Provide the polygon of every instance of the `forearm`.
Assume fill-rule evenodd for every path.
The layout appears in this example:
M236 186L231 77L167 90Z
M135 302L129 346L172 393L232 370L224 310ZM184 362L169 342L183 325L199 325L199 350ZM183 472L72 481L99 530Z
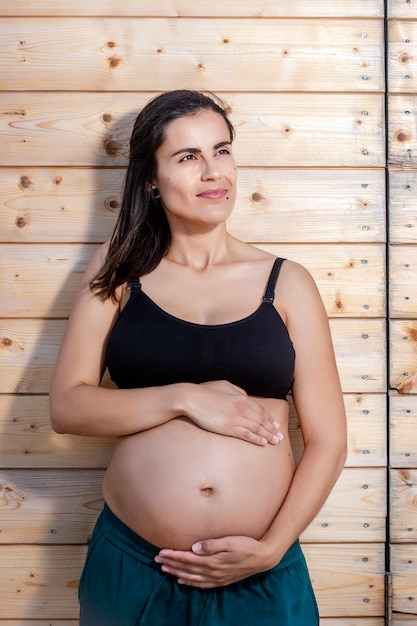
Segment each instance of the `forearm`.
M188 385L182 383L164 386L139 389L109 389L81 383L59 393L50 392L50 409L51 425L56 432L82 435L87 436L125 436L146 430L162 424L183 414L182 404Z
M295 473L288 493L276 517L266 533L262 538L271 567L278 563L288 549L307 527L322 508L343 468L346 456L345 441L336 442L327 440L318 440L307 445Z

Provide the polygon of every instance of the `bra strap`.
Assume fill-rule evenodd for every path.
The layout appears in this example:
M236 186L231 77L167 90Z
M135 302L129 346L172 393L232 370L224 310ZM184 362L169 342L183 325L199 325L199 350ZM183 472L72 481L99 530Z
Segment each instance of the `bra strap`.
M130 291L131 289L130 298L131 298L135 297L141 290L141 284L139 278L132 278L130 282Z
M261 301L268 303L273 303L275 295L275 288L276 284L282 265L285 260L284 258L276 258L273 265L269 278L263 299Z

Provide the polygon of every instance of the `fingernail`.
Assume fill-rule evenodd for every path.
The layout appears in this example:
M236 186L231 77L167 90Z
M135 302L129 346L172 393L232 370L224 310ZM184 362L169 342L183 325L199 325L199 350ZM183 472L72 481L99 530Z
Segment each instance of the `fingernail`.
M274 420L273 425L275 429L279 429L279 425L277 421L275 421Z
M271 443L273 444L277 444L280 440L278 436L279 435L274 435L272 438Z

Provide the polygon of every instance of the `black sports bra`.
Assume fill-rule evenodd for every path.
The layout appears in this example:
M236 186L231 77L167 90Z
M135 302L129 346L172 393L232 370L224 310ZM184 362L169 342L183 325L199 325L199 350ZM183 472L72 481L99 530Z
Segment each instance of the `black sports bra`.
M284 259L277 258L273 265L264 296L260 305L252 314L240 320L224 324L212 325L193 323L180 319L164 311L143 292L138 279L131 280L131 296L113 327L108 340L106 352L106 363L112 379L119 388L138 388L163 385L181 382L200 383L215 380L226 380L244 389L249 395L285 399L291 387L294 372L295 352L285 324L273 304L275 285Z

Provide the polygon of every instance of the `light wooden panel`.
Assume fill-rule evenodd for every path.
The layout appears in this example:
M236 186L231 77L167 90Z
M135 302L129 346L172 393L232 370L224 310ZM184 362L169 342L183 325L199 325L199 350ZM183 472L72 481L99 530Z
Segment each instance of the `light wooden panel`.
M48 400L47 396L13 395L2 395L0 397L0 467L5 468L102 468L106 467L110 459L114 445L114 438L100 438L65 435L59 435L53 432L50 425Z
M79 620L36 620L22 619L16 620L4 620L0 619L0 626L79 626ZM373 623L368 625L365 621L364 626L374 626ZM379 626L379 624L375 622L375 626Z
M0 244L0 301L3 315L9 317L64 317L68 315L84 269L97 246L77 244ZM328 245L271 244L260 246L272 253L301 263L310 271L316 281L324 301L328 315L336 317L367 317L383 316L385 311L385 251L382 244L371 244L356 246L342 244Z
M229 223L230 231L239 238L253 242L381 242L385 241L385 173L383 169L335 170L321 169L240 169L239 175L237 203ZM2 242L103 242L110 237L121 201L121 191L125 169L32 168L0 169L0 228Z
M0 297L4 317L56 317L60 318L68 316L76 292L79 286L87 264L97 247L96 245L68 244L26 244L0 245Z
M114 439L59 435L53 432L50 428L48 398L44 396L11 395L1 394L0 399L0 468L103 468L107 466L113 449ZM347 467L384 467L387 461L386 430L386 397L382 394L346 394L344 398L348 422L348 457L346 463ZM290 399L290 434L295 456L298 462L303 449L302 437L295 412ZM410 436L414 436L415 432L410 423ZM403 455L405 449L400 446Z
M384 87L383 56L383 20L343 21L268 19L259 20L237 19L129 18L113 20L94 18L31 18L3 18L0 22L1 51L0 60L3 64L4 87L8 90L37 90L41 84L46 91L138 91L138 75L140 75L140 90L167 90L184 86L213 90L258 91L382 91ZM242 72L242 57L246 68Z
M417 468L417 395L406 394L402 395L394 394L390 396L390 463L391 467L402 468Z
M348 453L345 467L384 467L387 463L387 451L386 432L387 414L386 399L383 394L344 394L344 402L347 416L348 436ZM296 462L298 463L304 448L301 429L290 397L290 436Z
M2 514L0 541L3 544L76 544L87 543L96 519L103 506L101 487L103 476L103 470L31 470L0 471L0 503Z
M235 153L238 165L245 166L268 167L272 166L363 167L384 167L384 94L347 93L337 94L292 94L272 93L267 94L241 93L220 93L231 107L231 119L237 130ZM69 165L112 166L125 165L128 141L134 117L154 93L129 94L125 93L55 93L53 99L46 99L44 93L0 94L0 165L21 166L32 164L62 166Z
M35 614L39 620L46 619L75 619L78 615L78 603L76 597L76 591L86 549L84 546L12 546L3 545L0 554L0 576L2 583L0 590L0 604L4 608L3 619L26 619ZM304 552L309 563L311 576L315 587L322 617L337 616L358 616L362 617L383 615L384 563L384 550L382 544L340 545L304 545Z
M392 607L394 611L410 613L417 615L417 596L416 592L417 586L417 544L411 544L403 545L397 544L390 545L391 557L392 585L393 594Z
M348 4L343 0L322 0L318 3L313 3L309 0L281 0L277 2L273 0L242 0L238 3L234 0L211 0L207 3L197 3L193 0L160 0L156 3L152 0L123 0L123 3L116 3L112 0L91 0L87 3L82 0L72 0L70 4L53 0L20 0L17 4L15 0L2 0L0 15L5 16L48 16L52 15L71 16L81 15L90 16L108 16L112 17L127 16L214 16L239 16L257 18L270 16L275 17L297 16L324 17L328 16L341 17L383 17L384 13L383 0L350 0Z
M318 542L384 542L386 534L386 472L384 468L372 469L354 469L350 468L343 471L327 501L321 511L301 536L301 541L309 543Z
M417 318L417 295L416 291L417 277L417 245L411 245L395 246L391 245L389 252L390 261L389 266L389 308L391 317L412 318Z
M336 618L326 618L320 619L320 625L323 626L385 626L385 622L384 618L356 618L352 619L348 618ZM7 624L4 626L13 626L12 622L11 624ZM22 626L31 626L25 624ZM50 625L55 626L55 624ZM43 626L42 624L39 626Z
M397 390L401 393L417 393L417 360L416 356L417 348L417 322L414 320L391 320L390 327L390 387Z
M77 619L79 611L77 592L79 579L85 557L86 546L40 546L30 545L24 546L2 545L0 553L0 578L2 582L0 590L0 603L3 619L29 619L36 616L37 619Z
M110 238L121 203L121 191L125 172L123 168L90 169L68 168L42 168L31 167L23 169L0 168L0 218L1 240L5 242L103 242ZM376 199L371 200L375 208Z
M277 255L301 263L310 271L317 284L326 307L327 314L331 317L337 318L344 317L382 317L385 313L385 250L383 245L370 244L357 246L343 244L319 246L292 244L259 246Z
M385 335L385 325L384 320L380 319L347 320L330 320L330 325L338 366L344 392L358 392L369 393L382 392L386 390Z
M65 320L6 319L0 321L0 393L44 393L48 391L51 372L54 365L65 324ZM359 323L354 319L331 320L331 327L337 360L343 388L345 392L367 392L372 393L385 391L386 368L385 361L385 328L383 319L362 319Z
M384 544L365 544L319 545L304 545L303 549L309 566L311 578L317 595L320 613L323 617L328 616L384 616Z
M354 619L346 618L348 619L333 617L326 618L320 619L320 625L323 626L385 626L385 621L383 617L373 617L365 618L355 617ZM7 624L4 626L14 626L11 624ZM22 626L32 626L29 624L25 624ZM0 619L0 625L3 626L3 625ZM55 623L51 625L51 626L55 626ZM39 625L43 626L43 624Z
M399 166L403 168L415 168L417 165L417 144L415 118L417 111L417 97L413 95L390 95L388 98L389 120L388 137L388 162L393 165Z
M388 0L387 4L388 16L390 18L399 18L410 19L417 18L417 8L415 3L407 0Z
M413 615L409 615L403 614L393 613L392 621L389 623L393 626L417 626L417 613Z
M388 23L388 88L390 93L415 93L417 90L416 63L415 54L415 43L417 35L417 21L402 21L390 20Z
M392 469L390 473L390 541L397 543L417 543L417 469Z
M30 470L5 470L0 473L0 503L2 514L0 544L54 544L78 544L87 542L98 514L103 506L101 490L103 471L83 470ZM367 542L385 540L386 497L385 492L385 469L350 468L344 470L322 511L302 535L301 540L308 543L351 542L358 541Z
M415 199L417 191L417 172L413 170L398 170L391 168L389 172L389 237L391 243L412 244L417 243L417 212Z

